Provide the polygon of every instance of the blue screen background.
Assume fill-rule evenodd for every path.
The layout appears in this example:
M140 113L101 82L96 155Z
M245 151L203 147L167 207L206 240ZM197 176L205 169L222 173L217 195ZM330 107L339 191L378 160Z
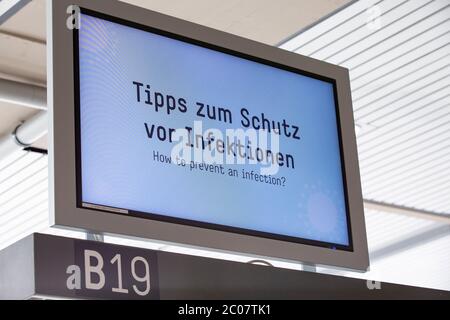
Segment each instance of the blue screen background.
M330 83L233 56L83 14L79 36L81 162L82 170L82 201L90 203L138 211L319 241L345 246L349 244L346 212L333 87ZM172 144L148 139L143 122L177 128L192 126L194 120L202 120L195 116L195 101L200 101L225 107L233 111L233 125L202 119L204 128L238 128L240 123L240 109L246 107L252 115L260 115L263 111L269 119L280 120L285 119L301 128L302 141L280 137L280 151L295 156L295 169L281 167L277 176L283 176L287 179L285 188L236 178L188 170L172 165L163 165L153 161L153 150L170 155ZM136 91L133 81L151 84L153 90L187 99L189 111L185 114L177 113L169 116L136 101ZM259 171L259 166L247 164L226 166L241 169Z

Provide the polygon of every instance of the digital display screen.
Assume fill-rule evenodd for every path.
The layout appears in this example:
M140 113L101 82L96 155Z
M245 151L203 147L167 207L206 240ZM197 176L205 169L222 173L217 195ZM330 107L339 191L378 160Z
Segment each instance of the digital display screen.
M74 32L77 147L77 195L79 207L180 224L343 250L352 250L352 244L342 157L335 81L285 66L165 32L87 11L82 11L80 29Z

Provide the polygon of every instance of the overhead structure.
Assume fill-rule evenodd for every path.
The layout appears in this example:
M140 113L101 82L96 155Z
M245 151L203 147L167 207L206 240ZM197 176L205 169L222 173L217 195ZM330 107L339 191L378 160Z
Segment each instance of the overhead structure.
M0 2L0 25L17 12L28 3L32 0L3 0L1 1Z
M48 120L46 108L47 104L46 97L46 89L36 86L3 79L0 79L0 101L1 101L43 110L24 122L18 125L13 132L0 137L0 161L17 151L24 148L29 147L38 140L48 133Z
M22 83L10 80L2 79L0 77L0 101L5 102L36 109L45 110L47 109L47 92L46 88L29 84Z
M300 33L281 45L282 48L348 68L350 73L356 123L360 129L358 135L358 146L364 197L368 200L450 215L450 2L446 0L416 0L412 1L398 0L367 0L356 2L325 20Z

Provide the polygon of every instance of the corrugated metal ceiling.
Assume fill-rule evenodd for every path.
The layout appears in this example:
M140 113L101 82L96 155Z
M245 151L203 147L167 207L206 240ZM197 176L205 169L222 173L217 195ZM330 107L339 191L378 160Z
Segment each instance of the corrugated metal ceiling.
M366 0L355 3L283 44L282 48L346 67L350 72L355 120L360 130L358 136L358 146L363 188L365 198L409 207L450 214L450 0L390 0L378 1Z

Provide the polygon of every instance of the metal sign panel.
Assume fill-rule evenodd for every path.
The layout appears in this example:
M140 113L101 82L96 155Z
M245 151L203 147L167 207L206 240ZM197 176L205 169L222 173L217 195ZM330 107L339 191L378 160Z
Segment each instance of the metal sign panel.
M450 299L450 292L398 285L296 270L291 270L258 265L164 252L132 247L40 234L34 234L5 249L0 252L0 299L55 298L88 299L152 299L173 300L247 299L417 299ZM150 272L146 271L144 260L148 262ZM135 263L134 275L131 266L133 259ZM80 281L77 280L77 267L79 267ZM98 261L103 261L103 265L100 269ZM225 310L219 308L217 314ZM150 277L150 286L146 281Z
M38 236L38 251L35 250L35 269L36 291L49 296L78 298L83 299L119 299L150 300L159 299L159 288L157 255L155 251L138 248L113 245L99 242L50 237Z

